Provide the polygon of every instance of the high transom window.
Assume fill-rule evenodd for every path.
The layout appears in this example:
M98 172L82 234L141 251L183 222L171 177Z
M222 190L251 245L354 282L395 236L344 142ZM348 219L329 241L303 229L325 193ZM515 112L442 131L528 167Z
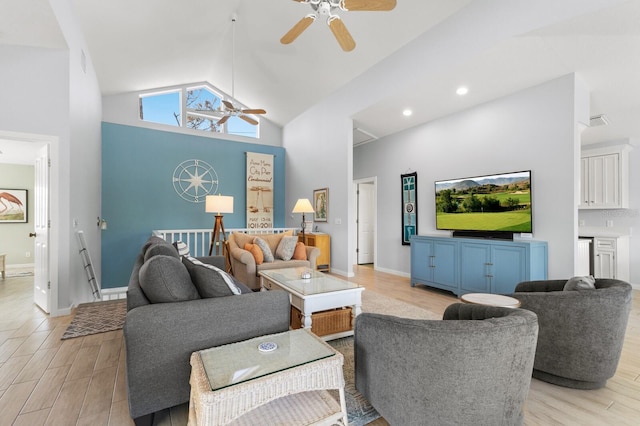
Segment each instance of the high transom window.
M241 108L247 108L236 100L224 95L209 85L205 84L171 89L160 91L146 92L139 95L139 118L144 121L198 130L207 132L222 133L258 138L259 132L259 124L254 126L235 116L230 116L226 121L219 123L220 119L227 115L222 100L226 100L232 102L234 106ZM253 115L250 117L259 122L259 117Z

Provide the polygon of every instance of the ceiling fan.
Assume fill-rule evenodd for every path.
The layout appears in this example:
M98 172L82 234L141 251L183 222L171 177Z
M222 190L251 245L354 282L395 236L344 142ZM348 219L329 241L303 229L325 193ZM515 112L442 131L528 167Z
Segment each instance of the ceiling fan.
M280 40L282 44L290 44L320 16L318 15L327 16L327 23L340 46L345 51L352 51L355 47L355 41L338 15L334 14L338 9L344 11L389 11L395 8L397 0L293 0L297 2L309 4L313 10L313 13L307 15L295 24Z
M247 109L234 106L233 103L227 100L221 100L222 104L218 110L205 110L201 109L193 111L198 114L210 117L216 117L222 116L216 123L216 127L222 125L232 117L237 117L253 125L258 125L260 122L247 115L266 114L265 109ZM234 14L231 19L232 23L232 91L231 98L235 100L235 83L234 79L235 59L235 25L237 17Z

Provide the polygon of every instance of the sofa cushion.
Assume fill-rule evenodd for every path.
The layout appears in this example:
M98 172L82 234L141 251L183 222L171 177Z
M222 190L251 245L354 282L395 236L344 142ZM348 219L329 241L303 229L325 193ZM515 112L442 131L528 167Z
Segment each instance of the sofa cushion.
M242 288L237 284L240 284L250 292L250 290L236 280L229 274L213 265L206 264L190 256L184 256L182 260L201 298L219 297L242 294Z
M296 246L298 238L295 236L283 236L276 250L275 257L282 260L286 261L290 260L293 256Z
M256 266L256 277L260 271L271 270L271 269L290 268L302 267L309 268L310 266L309 260L295 260L285 261L277 259L273 262L265 263Z
M152 257L141 266L139 273L139 278L140 286L145 295L151 303L162 303L192 300L200 298L197 289L193 284L190 276L186 268L176 256L157 255Z
M584 290L595 289L595 277L591 276L585 276L581 277L579 276L570 278L563 287L563 291Z
M160 243L149 246L144 255L144 261L147 262L151 258L158 255L162 255L174 257L177 259L180 257L175 247L171 245L165 241L164 243Z
M301 242L297 242L295 248L292 258L294 260L308 260L307 257L306 246Z
M263 254L264 263L265 262L269 263L274 261L274 258L273 253L271 249L265 240L260 237L255 237L253 243L258 246L261 250Z
M263 263L264 259L264 257L261 249L255 244L250 243L246 243L243 248L245 249L243 250L249 251L253 256L255 260L256 265L259 265Z

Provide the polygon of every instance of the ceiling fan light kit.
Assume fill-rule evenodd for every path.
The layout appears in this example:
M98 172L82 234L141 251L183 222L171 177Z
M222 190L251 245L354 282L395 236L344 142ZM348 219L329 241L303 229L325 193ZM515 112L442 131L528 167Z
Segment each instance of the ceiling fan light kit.
M296 40L320 15L327 17L327 24L342 49L347 52L353 50L356 45L354 40L341 19L335 12L339 10L344 11L389 11L395 8L397 0L293 0L297 2L309 4L314 12L305 16L292 27L280 40L282 44L289 44Z

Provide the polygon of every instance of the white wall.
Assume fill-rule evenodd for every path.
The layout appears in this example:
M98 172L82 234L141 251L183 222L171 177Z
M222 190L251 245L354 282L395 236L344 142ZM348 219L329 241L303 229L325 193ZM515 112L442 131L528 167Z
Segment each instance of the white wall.
M292 207L298 197L310 197L313 189L326 187L330 189L329 223L320 225L321 230L332 235L332 271L351 275L355 258L355 242L348 229L355 226L354 199L351 189L353 179L351 159L352 127L350 117L401 89L412 87L413 82L428 78L436 79L449 69L465 62L503 40L606 5L608 1L600 0L581 1L575 0L559 2L551 0L532 2L505 0L477 1L471 3L460 12L419 37L354 80L286 125L283 132L283 144L290 159L287 164L287 205ZM287 226L296 226L300 218L289 216ZM383 214L378 214L378 225L387 220ZM393 172L399 174L407 170L405 165ZM562 113L574 112L573 103ZM477 122L473 127L482 129L482 122ZM387 241L379 240L379 250ZM562 164L573 172L572 165ZM565 135L570 140L575 129L571 129L572 134ZM334 222L336 218L341 220L340 226ZM577 152L574 146L565 148ZM406 155L416 161L410 152ZM392 181L397 184L398 176ZM574 123L573 115L569 123Z
M575 148L579 142L575 133L575 76L569 75L535 87L355 148L354 153L354 179L376 176L378 192L377 268L404 275L410 273L410 246L401 246L401 208L400 175L409 171L418 172L418 214L419 234L450 234L435 230L435 205L434 182L439 180L532 169L532 190L534 239L547 241L549 246L549 278L561 278L573 275L574 253L576 226L574 198Z
M75 231L81 228L84 232L87 245L93 259L100 259L100 231L96 224L100 215L101 185L101 118L102 114L101 95L95 71L71 1L67 0L49 0L69 49L69 112L68 178L69 186L61 191L69 190L69 214L61 231L62 249L69 254L69 273L68 286L60 284L58 298L60 307L66 307L93 300L82 261L79 255ZM101 266L98 261L94 266L98 279L101 273Z
M69 0L51 0L50 4L58 21L69 49L46 49L15 46L0 46L0 79L3 83L0 101L0 131L5 131L52 136L55 141L51 154L52 193L51 232L57 245L51 247L52 271L52 315L68 313L70 306L93 299L78 252L72 221L75 217L87 234L88 245L94 258L100 258L100 237L95 222L100 210L100 146L101 98L96 77L89 54ZM85 51L87 73L81 70L81 51ZM96 265L96 271L100 274L100 265Z

